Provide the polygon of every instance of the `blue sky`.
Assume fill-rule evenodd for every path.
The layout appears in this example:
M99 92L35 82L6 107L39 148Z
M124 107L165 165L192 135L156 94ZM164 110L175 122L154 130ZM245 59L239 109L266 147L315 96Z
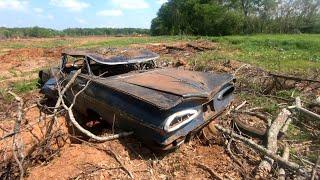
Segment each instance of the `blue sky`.
M166 0L88 0L12 0L0 0L0 26L9 27L24 27L37 26L58 29L64 29L70 27L120 27L149 28L152 20L156 15L157 11Z

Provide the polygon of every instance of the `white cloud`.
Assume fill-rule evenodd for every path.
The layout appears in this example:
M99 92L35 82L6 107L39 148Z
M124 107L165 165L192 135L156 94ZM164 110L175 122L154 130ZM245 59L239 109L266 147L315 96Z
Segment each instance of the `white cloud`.
M82 1L76 0L50 0L50 4L55 6L60 7L67 8L68 10L75 11L80 11L84 9L89 7L90 5L91 4Z
M97 12L97 15L100 16L122 16L123 14L124 13L120 10L112 9L110 10L105 10Z
M163 4L169 1L167 0L156 0L158 4Z
M50 14L48 16L47 14L47 18L50 20L53 20L54 18L54 16Z
M114 4L120 8L123 9L144 9L149 8L149 4L143 0L112 0L113 4Z
M28 3L27 1L11 0L0 0L0 9L6 9L20 11L25 11L27 9Z
M34 11L39 14L43 13L45 11L41 8L33 8Z
M87 21L83 19L79 18L74 19L79 23L82 24L87 24Z

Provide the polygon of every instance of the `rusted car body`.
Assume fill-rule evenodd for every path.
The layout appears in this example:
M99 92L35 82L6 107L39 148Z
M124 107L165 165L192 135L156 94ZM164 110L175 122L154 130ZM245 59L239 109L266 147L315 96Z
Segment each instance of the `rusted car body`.
M227 74L209 73L183 70L172 68L160 68L156 67L156 59L160 56L147 50L140 50L133 53L124 55L121 50L120 54L105 56L100 54L85 52L70 52L62 54L62 61L61 66L53 69L39 72L40 79L43 84L41 92L53 98L57 97L56 88L56 77L57 72L61 72L65 78L70 79L77 69L81 68L82 72L77 78L70 90L66 94L65 99L70 102L73 100L74 94L84 88L87 82L90 81L88 86L78 97L75 106L75 110L89 117L93 113L97 114L104 120L126 131L133 131L135 136L154 149L167 150L177 147L188 139L192 138L194 134L207 124L214 120L229 104L233 100L234 82L234 76ZM70 64L70 59L74 62Z

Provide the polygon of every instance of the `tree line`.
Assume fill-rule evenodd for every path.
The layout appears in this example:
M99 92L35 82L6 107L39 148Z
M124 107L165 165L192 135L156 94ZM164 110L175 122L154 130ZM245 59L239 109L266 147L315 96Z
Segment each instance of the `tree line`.
M141 35L149 34L149 29L131 28L70 28L62 30L57 30L46 28L39 27L23 28L12 28L0 27L0 39L3 38L14 38L21 37L19 38L30 37L46 37L67 36L85 36L106 35L138 35L143 34Z
M157 13L157 17L152 20L150 31L152 35L176 35L180 34L195 35L219 35L242 34L265 33L320 33L320 0L171 0L163 4Z

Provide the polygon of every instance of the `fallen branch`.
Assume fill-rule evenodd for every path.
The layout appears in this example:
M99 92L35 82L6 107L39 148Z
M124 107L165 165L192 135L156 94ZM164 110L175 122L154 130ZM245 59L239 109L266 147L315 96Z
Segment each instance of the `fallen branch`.
M93 147L101 151L103 151L114 157L115 159L120 165L123 170L128 173L129 176L133 179L134 177L132 173L127 169L117 155L110 149L102 148L96 145L82 139L78 138L74 136L69 135L69 136L78 140L88 145L89 146Z
M15 99L15 100L19 102L17 112L17 120L16 118L13 134L13 142L12 147L13 155L15 160L18 165L20 173L20 179L23 179L24 175L23 159L24 157L21 151L21 144L18 143L16 139L17 138L17 134L20 130L21 124L23 117L23 107L24 103L23 99L11 91L8 91L8 93L12 95ZM20 157L21 159L21 160L19 159Z
M128 170L119 158L116 153L115 153L111 150L109 148L108 153L110 154L115 158L122 168L123 170L127 172L130 177L130 178L134 179L134 177L132 173L130 173L132 172Z
M68 111L69 118L73 125L82 133L96 141L101 142L103 142L116 139L123 137L129 136L130 135L134 133L132 132L124 132L117 134L112 135L104 137L97 136L92 133L89 131L85 129L78 123L74 117L72 110L72 109L69 108L63 103L64 108Z
M310 166L315 166L315 163L311 162L310 161L305 159L301 157L296 156L298 155L292 154L290 155L297 159L303 162L304 163L305 163ZM318 163L317 167L320 168L320 166Z
M248 101L243 101L240 105L235 108L235 111L237 111L243 107L247 102Z
M320 83L320 81L318 80L303 78L293 76L278 74L270 73L268 74L274 77L277 77L287 79L298 81L304 81L311 82Z
M279 133L280 137L281 138L285 136L289 126L291 124L292 120L291 118L288 118L285 123L281 129Z
M234 71L233 76L237 76L235 75L243 68L249 66L248 64L244 64L242 65Z
M58 109L61 105L62 101L62 98L59 98L58 99L55 105L53 114L52 119L50 123L46 132L46 133L45 137L47 138L51 132L54 124L57 120L56 113L57 115ZM74 82L79 74L81 73L81 69L77 70L70 80L66 85L60 92L59 90L59 96L63 97L63 96L65 93L70 87ZM58 87L60 87L59 85L59 81L55 75L55 79Z
M291 114L288 110L284 108L279 114L278 116L271 125L268 131L267 138L267 146L266 148L273 153L276 154L278 148L277 145L277 141L279 132L283 126L290 115ZM268 157L264 157L264 160L260 162L256 172L256 178L258 179L262 178L266 178L269 173L271 170L273 162L273 159L272 159Z
M198 163L195 165L198 166L200 168L205 170L209 172L213 180L214 179L223 180L223 178L217 173L210 168L205 165Z
M294 109L294 108L303 113L313 117L319 120L320 120L320 115L308 110L308 109L303 108L302 106L300 97L296 97L296 105L294 106L290 106L289 109Z
M319 163L320 165L320 155L318 154L317 160L313 168L311 179L312 180L314 180L315 179L317 175L316 176L317 171L317 167Z
M215 124L215 126L217 129L225 134L229 135L233 138L241 141L245 143L251 147L263 153L279 163L280 164L292 170L297 171L301 174L305 175L306 176L310 176L307 174L311 172L302 166L293 162L291 162L275 154L271 151L257 144L252 140L244 137L235 133L232 133L232 131L224 128L221 126L217 124Z
M290 151L290 149L288 145L285 145L283 152L283 153L282 157L287 160L289 159ZM286 175L285 171L283 167L282 166L279 170L278 180L285 180Z
M103 142L128 136L134 133L132 132L125 132L108 136L104 137L97 136L92 133L81 126L76 120L73 113L73 109L72 109L76 102L77 97L87 88L91 81L88 81L85 86L85 87L76 93L73 99L72 104L68 107L65 103L63 97L63 95L66 91L74 82L76 78L81 72L81 70L78 70L67 84L61 92L61 89L58 83L58 92L59 96L58 101L56 105L58 104L58 102L62 104L62 106L68 113L69 119L71 122L80 132L96 141L101 142Z
M228 143L227 146L227 151L229 155L236 163L241 169L241 171L240 171L244 177L245 179L247 175L247 171L243 166L242 162L240 162L234 155L231 150L231 144L233 140L232 138L231 138Z

